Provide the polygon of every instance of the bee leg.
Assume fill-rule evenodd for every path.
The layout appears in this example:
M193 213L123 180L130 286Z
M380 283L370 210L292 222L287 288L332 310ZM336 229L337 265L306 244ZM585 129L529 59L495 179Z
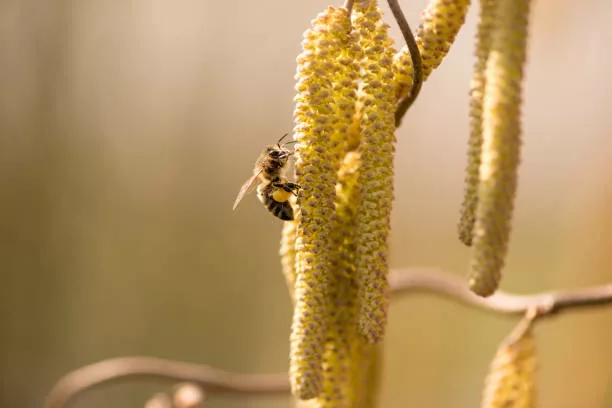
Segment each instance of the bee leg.
M275 181L271 182L271 184L274 188L281 189L286 190L284 191L288 191L286 185L288 183L284 182L278 181Z
M297 184L289 182L272 182L272 186L276 188L282 189L287 192L289 192L295 194L301 187Z
M285 186L285 190L297 196L297 193L301 187L301 186L295 183L287 182Z

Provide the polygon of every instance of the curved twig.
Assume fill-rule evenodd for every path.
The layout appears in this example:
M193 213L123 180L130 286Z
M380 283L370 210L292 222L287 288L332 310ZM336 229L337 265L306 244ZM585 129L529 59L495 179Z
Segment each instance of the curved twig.
M244 374L224 371L211 366L150 357L120 357L106 360L79 368L61 378L55 385L46 398L43 408L56 408L65 407L69 401L82 392L93 387L127 378L164 380L176 382L188 381L198 385L207 393L257 394L270 395L287 395L290 391L287 374Z
M404 115L417 98L423 83L423 76L422 61L420 52L414 36L397 0L387 0L388 4L404 38L411 57L413 69L413 81L412 88L408 95L398 103L395 115L395 126L399 128Z
M66 375L53 387L44 404L44 408L62 408L77 395L92 387L126 378L157 379L179 382L187 381L197 384L207 393L220 393L274 395L285 395L291 393L287 373L273 374L244 374L228 372L209 366L148 357L123 357L110 359L80 368ZM481 298L470 291L465 280L452 274L435 269L423 269L394 270L389 277L391 292L395 296L411 293L428 292L476 308L491 312L515 316L522 316L529 310L537 310L537 318L552 316L564 310L612 304L612 284L573 290L546 292L529 295L518 295L499 291L491 297Z
M530 309L538 309L538 318L554 315L563 310L574 308L581 308L601 305L612 304L612 284L572 290L544 292L536 294L526 295L513 294L499 291L487 298L483 298L476 295L469 290L466 280L446 272L435 269L411 269L393 271L389 277L391 292L395 296L409 292L428 292L477 308L492 312L522 316Z

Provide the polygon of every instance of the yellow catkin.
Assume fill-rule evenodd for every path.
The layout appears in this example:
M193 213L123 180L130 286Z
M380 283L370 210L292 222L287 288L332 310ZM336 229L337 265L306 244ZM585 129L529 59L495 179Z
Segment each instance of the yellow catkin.
M347 378L343 378L343 382L348 380L348 384L343 383L341 388L337 390L338 395L342 395L344 400L318 398L306 401L299 400L296 406L300 408L328 408L332 407L357 408L373 408L377 406L378 388L378 380L380 376L382 349L380 344L367 344L363 338L356 336L351 339L348 359L349 363L348 367Z
M395 97L398 102L407 97L411 91L414 80L414 72L412 63L412 59L407 47L405 47L395 55L393 65L394 75Z
M422 14L422 21L416 32L415 38L421 54L423 69L423 80L427 79L433 70L438 67L443 59L447 54L465 20L466 15L470 4L470 0L431 0ZM407 96L412 87L412 64L409 49L405 45L394 58L394 69L398 73L395 85L397 100L401 100Z
M340 52L332 79L333 83L333 97L336 113L333 122L333 131L332 136L333 152L336 156L334 163L334 169L338 171L344 155L350 148L353 142L350 132L354 132L353 125L356 112L356 96L358 88L359 72L358 60L361 56L362 52L357 40L357 34L351 31L351 23L348 11L340 7L334 14L331 22L335 27L334 31L340 47Z
M347 151L356 151L360 143L361 137L361 131L360 127L361 117L361 104L357 100L355 111L352 122L347 131L347 136L346 134L347 142Z
M356 3L353 12L353 24L359 35L359 42L365 55L360 61L362 72L362 88L358 96L361 105L360 114L361 140L358 150L361 156L361 166L359 172L359 185L361 189L361 197L357 214L356 265L357 270L359 311L358 316L358 327L361 334L370 342L376 342L381 339L386 325L388 302L387 294L388 250L388 242L390 218L393 196L393 169L395 130L394 120L395 102L392 65L394 52L391 39L387 35L388 26L382 22L381 13L373 2L366 8Z
M360 156L356 153L345 154L359 141L359 134L355 128L357 81L359 77L359 69L358 60L362 54L356 32L350 32L350 21L348 13L342 15L338 14L342 19L335 24L344 28L335 32L348 34L338 36L342 49L338 60L340 67L334 73L334 92L333 97L337 115L334 124L333 142L338 142L338 147L332 150L345 157L342 166L338 168L338 182L336 186L336 199L335 216L332 221L331 245L329 251L331 258L330 278L328 295L329 303L327 322L326 349L323 358L323 385L321 393L317 400L319 408L336 408L353 406L348 402L349 388L350 363L352 359L350 340L355 337L356 289L353 270L354 256L354 223L359 191L357 184L357 171Z
M377 406L377 402L379 382L381 376L383 343L375 344L367 343L361 336L357 336L352 340L351 347L351 360L349 384L349 392L347 396L348 407L363 408L373 408Z
M342 249L339 253L339 263L336 275L338 292L335 304L337 310L342 311L337 317L337 337L341 345L346 348L347 359L345 366L347 371L342 384L344 404L334 405L340 407L363 408L374 408L376 399L380 365L380 345L369 344L356 330L356 322L358 310L355 260L356 256L355 226L361 191L358 183L361 166L360 156L358 152L349 152L345 157L344 163L339 173L339 179L337 187L338 206L337 210L338 218L342 224L340 226L343 232L336 235L342 238L337 242Z
M295 306L290 341L290 377L293 395L301 399L310 399L318 396L322 388L323 370L322 365L325 342L328 301L330 261L329 257L330 237L335 206L336 163L340 159L339 146L332 138L337 120L337 113L333 98L334 88L334 73L341 68L340 57L342 31L350 25L338 23L342 18L348 19L348 12L330 7L313 21L312 26L304 35L303 51L298 57L296 97L294 137L296 141L295 155L296 179L301 187L298 198L299 211L297 216Z
M495 20L495 8L498 0L480 0L480 16L477 29L474 70L470 86L470 133L468 145L468 161L466 169L464 199L461 208L458 226L458 235L461 242L468 246L472 246L473 231L478 200L479 170L481 162L482 140L483 142L482 131L483 103L486 80L485 75L485 70L491 44L491 33Z
M514 332L502 343L493 360L486 380L481 408L535 408L537 400L535 387L537 368L536 356L532 325L527 318L522 321Z
M359 200L358 171L360 165L359 152L348 152L338 174L338 183L336 187L336 227L332 233L332 241L335 249L333 259L329 287L331 305L328 309L328 323L326 348L323 361L323 388L320 396L312 401L312 407L323 408L371 408L376 394L375 386L376 382L375 346L367 343L356 331L356 315L358 306L356 300L357 288L355 278L355 219Z
M522 81L526 54L526 43L530 0L498 0L495 12L496 19L491 35L491 48L485 71L486 82L483 109L483 140L478 192L478 202L473 240L473 251L469 284L473 292L481 296L488 296L494 293L498 286L507 253L516 190L521 140L520 114Z
M333 251L330 274L330 306L328 312L327 347L324 356L324 376L323 389L319 399L319 407L324 408L336 408L354 406L349 403L348 397L352 395L350 387L351 362L354 358L351 341L357 337L356 328L357 292L354 263L355 259L355 221L359 196L359 189L357 183L360 160L358 152L350 152L346 156L338 174L338 183L336 187L336 214L334 228L331 235Z

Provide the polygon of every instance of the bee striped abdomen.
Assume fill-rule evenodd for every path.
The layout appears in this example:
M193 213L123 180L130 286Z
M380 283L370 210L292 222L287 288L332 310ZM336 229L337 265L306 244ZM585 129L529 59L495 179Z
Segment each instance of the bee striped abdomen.
M259 199L270 212L278 218L286 221L295 219L293 209L289 201L280 202L273 199L276 188L270 181L259 185L257 189L257 195Z

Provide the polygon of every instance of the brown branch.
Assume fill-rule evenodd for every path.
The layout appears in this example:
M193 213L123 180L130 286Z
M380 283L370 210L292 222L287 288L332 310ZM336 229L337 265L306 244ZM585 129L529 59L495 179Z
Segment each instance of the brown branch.
M290 394L290 389L287 374L242 374L223 371L207 365L194 364L148 357L125 357L106 360L80 368L66 375L53 387L44 404L44 408L62 408L77 395L92 387L128 378L141 379L159 379L174 382L192 382L198 385L207 393L224 393L269 395ZM499 291L489 298L478 297L470 291L465 280L452 274L434 269L407 269L392 272L389 277L391 291L394 296L403 295L407 293L430 293L487 311L503 314L521 316L530 310L536 310L538 318L550 316L567 309L592 307L612 304L612 284L595 287L563 291L547 292L529 295L517 295Z
M406 97L399 101L395 115L395 126L399 127L403 118L407 111L416 99L421 89L423 82L423 72L421 55L417 44L411 29L401 9L397 0L387 0L389 6L403 36L411 56L413 71L413 82L411 90Z
M349 16L351 14L354 3L354 0L345 0L343 7L344 8L349 12Z
M553 315L561 311L572 308L580 308L612 304L612 284L603 285L594 287L561 291L554 291L528 295L520 295L498 291L493 295L487 298L483 298L476 295L469 290L466 280L446 272L434 269L408 269L391 272L389 279L391 290L394 296L410 292L427 292L484 310L498 313L514 315L522 315L531 309L537 309L539 318Z
M289 382L286 374L244 374L224 371L210 366L149 357L120 357L106 360L82 367L62 377L55 385L46 398L43 408L56 408L65 407L69 401L79 394L86 390L99 385L118 381L122 379L165 380L173 383L187 381L199 385L207 393L257 394L264 395L287 395L290 391Z

